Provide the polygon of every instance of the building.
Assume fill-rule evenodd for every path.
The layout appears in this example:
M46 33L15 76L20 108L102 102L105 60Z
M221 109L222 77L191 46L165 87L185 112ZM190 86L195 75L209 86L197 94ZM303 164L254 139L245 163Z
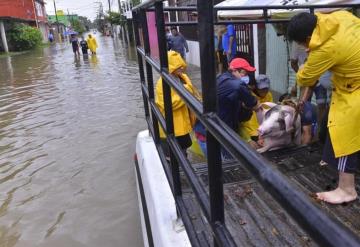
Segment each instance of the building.
M38 29L39 28L43 35L43 39L45 43L46 42L48 38L49 31L48 24L47 15L45 9L45 4L44 0L33 0L35 7L35 11L36 15L35 16L35 20L37 24Z
M47 18L45 8L45 2L42 0L1 0L0 7L0 30L1 34L2 46L3 50L8 51L8 46L6 38L6 30L10 29L9 24L13 22L18 22L27 24L31 26L36 27L42 32L44 41L46 41L48 36L48 29Z
M76 20L78 21L79 19L78 15L68 15L60 14L63 12L59 10L57 13L57 17L56 15L48 15L48 17L47 17L50 24L53 24L58 22L66 27L70 27L71 25L71 21Z
M47 16L50 27L50 29L53 34L55 38L55 39L59 41L64 40L66 32L71 26L71 21L77 20L78 22L79 18L78 15L65 15L63 11L59 10L58 12L57 10L57 16L55 15L49 15Z

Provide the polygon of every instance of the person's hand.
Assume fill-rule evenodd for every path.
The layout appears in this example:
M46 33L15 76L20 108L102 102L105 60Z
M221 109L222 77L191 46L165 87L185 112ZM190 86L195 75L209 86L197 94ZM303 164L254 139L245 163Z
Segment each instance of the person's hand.
M260 147L257 142L256 142L252 140L251 140L247 143L254 149L259 149Z
M257 143L260 147L263 147L264 145L264 139L261 137L259 137Z
M292 96L296 97L297 93L297 89L298 91L297 86L298 85L293 85L295 86L292 86L290 91L291 95Z
M304 108L305 102L304 100L300 99L299 100L297 106L297 111L301 113L302 113Z

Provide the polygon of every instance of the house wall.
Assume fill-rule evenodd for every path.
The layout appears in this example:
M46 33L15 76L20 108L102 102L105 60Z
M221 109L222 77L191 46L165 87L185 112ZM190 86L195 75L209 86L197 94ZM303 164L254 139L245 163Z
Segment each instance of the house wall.
M0 7L0 17L7 17L20 19L32 21L35 21L34 8L34 6L32 0L1 0Z
M38 27L42 34L43 38L43 42L47 42L48 40L49 29L47 24L43 22L39 22Z
M44 2L40 0L37 0L34 2L35 6L35 7L37 19L40 22L47 22L47 17L45 8L44 3Z
M271 83L271 88L275 93L276 96L288 92L289 82L289 67L287 42L285 41L283 36L277 36L275 30L271 24L267 24L266 27L266 73L270 79ZM277 100L277 97L274 98Z

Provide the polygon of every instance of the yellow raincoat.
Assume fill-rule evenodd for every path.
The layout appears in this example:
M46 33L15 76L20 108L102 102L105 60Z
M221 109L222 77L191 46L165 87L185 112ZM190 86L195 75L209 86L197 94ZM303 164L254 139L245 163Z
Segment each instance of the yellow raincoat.
M239 125L238 133L243 140L248 141L250 140L251 136L258 136L258 134L257 130L259 126L255 111L254 111L250 119L251 120L249 120L245 122L241 122ZM264 96L266 97L261 98L257 95L253 93L251 94L254 96L258 99L260 103L269 102L273 102L273 97L271 92L269 92Z
M91 36L89 36L88 40L87 38L87 42L89 49L92 51L90 52L96 53L97 46L98 48L97 42L95 38Z
M171 94L173 114L174 132L175 136L180 136L188 134L192 131L192 127L190 117L189 110L185 103L177 93L171 88ZM186 64L179 53L173 51L169 51L168 54L169 72L172 73L177 69L181 67L186 69ZM155 101L160 110L163 115L165 115L164 103L163 99L162 78L157 81L156 88L156 92ZM180 79L186 89L193 94L193 86L189 78L186 74L182 73L180 76ZM160 137L164 138L165 134L160 126Z
M340 157L354 153L360 150L360 19L345 11L338 11L330 14L316 14L318 18L316 26L310 40L309 47L310 51L308 59L304 66L297 74L297 81L300 86L313 86L319 78L326 70L330 70L333 74L332 80L333 88L328 124L330 136L336 157Z

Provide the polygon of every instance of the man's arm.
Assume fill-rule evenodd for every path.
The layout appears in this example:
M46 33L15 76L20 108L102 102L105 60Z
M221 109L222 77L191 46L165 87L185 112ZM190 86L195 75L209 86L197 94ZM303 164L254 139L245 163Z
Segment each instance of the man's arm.
M319 49L315 51L310 52L307 60L304 65L300 67L296 77L297 84L300 86L300 96L298 106L299 110L301 111L305 103L309 98L320 76L334 65L335 61L332 55L327 51L333 51L329 47L326 49Z
M333 57L331 53L330 55L331 48L327 47L328 48L319 49L310 52L307 60L304 65L300 67L297 73L296 79L297 83L300 87L311 87L315 86L320 76L335 65L335 61Z
M297 73L299 69L298 62L298 60L296 59L292 59L290 60L291 62L291 66L293 70Z
M230 36L229 39L229 47L227 52L230 56L232 52L232 45L234 40L234 36Z
M233 25L229 25L227 29L227 31L229 35L229 42L228 51L226 51L230 56L232 51L232 46L235 39L235 32L234 27Z
M250 91L247 87L241 85L238 90L239 94L239 100L244 103L244 106L249 109L256 110L259 106L260 105L258 101L255 96L252 95Z
M186 52L190 52L189 51L188 45L186 39L182 36L184 46L186 50Z

